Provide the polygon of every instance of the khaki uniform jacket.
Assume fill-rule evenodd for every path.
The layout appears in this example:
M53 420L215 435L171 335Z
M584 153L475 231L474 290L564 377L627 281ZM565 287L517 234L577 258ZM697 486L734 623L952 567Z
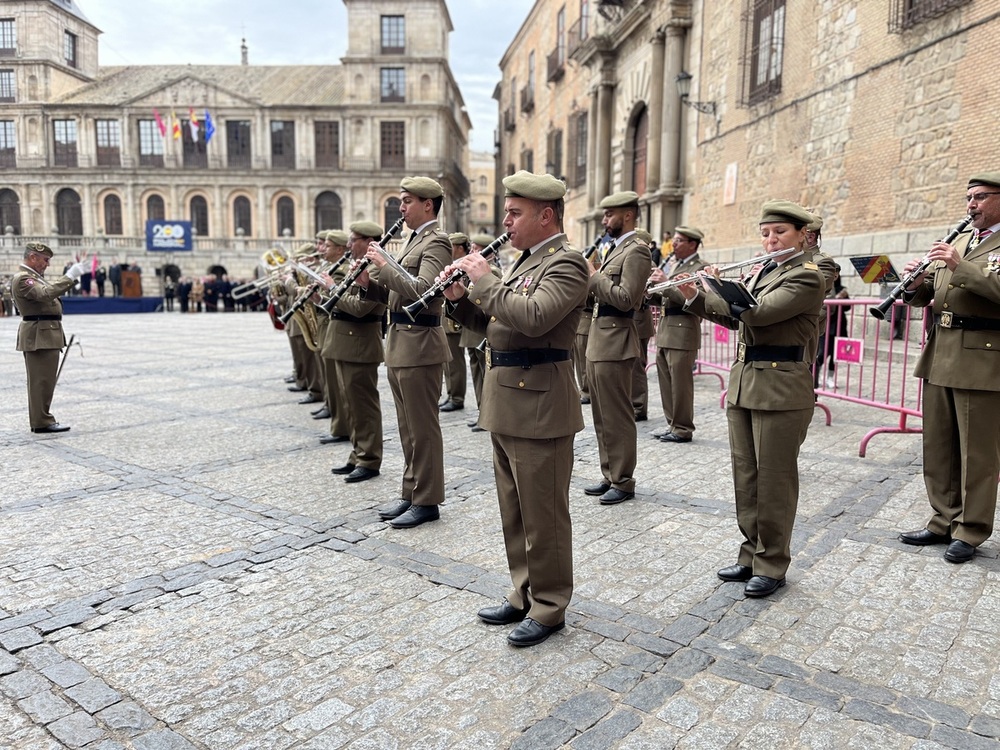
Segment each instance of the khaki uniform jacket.
M661 313L656 338L656 347L690 351L700 350L701 340L701 325L700 318L693 314L667 314L667 311L684 310L684 298L677 288L664 290L661 294L653 295L653 299L661 302ZM668 281L682 273L693 274L706 267L706 263L695 253L679 263L673 263L667 275Z
M64 275L50 282L31 269L23 266L12 278L11 287L13 300L22 316L53 315L62 315L62 307L59 297L74 286L76 281ZM16 343L16 350L24 352L52 349L62 349L66 344L61 321L57 320L31 321L22 319L19 326Z
M959 253L965 255L953 272L942 264L937 264L918 290L907 298L908 303L915 306L928 306L933 299L933 314L951 313L956 316L984 318L1000 321L1000 258L990 259L991 255L1000 254L1000 234L993 234L971 251L967 250L974 233L966 231L953 244ZM938 386L971 390L1000 391L1000 330L965 330L934 325L913 374Z
M461 329L462 330L460 342L460 346L464 348L476 348L483 342L483 334L462 325ZM501 269L495 265L491 265L491 270L493 274L497 279L501 279L503 275Z
M568 250L564 236L560 235L538 249L503 280L492 275L483 277L453 309L452 313L460 322L486 336L491 350L506 351L545 348L571 350L588 286L588 266L580 253ZM533 366L527 369L517 366L487 367L478 424L492 433L524 438L543 439L568 436L580 431L584 425L572 359Z
M416 281L410 281L388 264L379 270L369 265L371 284L359 295L365 299L386 304L390 313L405 314L404 307L413 302L434 283L437 277L452 260L451 245L446 234L433 223L424 228L419 237L410 237L396 259ZM445 363L452 359L443 327L389 322L385 351L385 362L388 367L411 367ZM420 314L443 317L443 297L438 297Z
M346 293L341 297L333 313L345 313L356 318L376 316L381 320L363 323L330 316L326 331L321 353L324 358L355 363L379 363L383 361L382 324L386 308L384 304ZM335 283L339 284L346 275L346 263L332 277ZM317 312L321 318L327 317L325 313Z
M741 320L732 317L728 305L719 296L699 293L688 308L693 312L739 332L739 348L763 345L804 347L802 361L776 361L734 362L730 374L727 403L746 409L777 411L813 408L815 401L811 367L815 358L818 336L817 322L825 296L826 281L818 266L803 254L784 262L761 279L759 271L750 281L748 287L761 304L744 313Z
M595 315L598 305L610 306L622 311L638 311L643 301L651 267L650 249L633 234L627 238L618 246L610 250L599 271L590 277L589 288L595 299ZM591 362L604 361L621 361L641 356L641 350L635 317L631 318L604 316L593 318L586 353L587 360Z

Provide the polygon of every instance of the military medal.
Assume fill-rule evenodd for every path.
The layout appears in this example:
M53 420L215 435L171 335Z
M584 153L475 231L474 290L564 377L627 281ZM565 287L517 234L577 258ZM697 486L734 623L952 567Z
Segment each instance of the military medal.
M531 285L533 280L533 276L524 276L523 279L522 294L527 297L528 290Z
M1000 273L1000 253L992 253L988 255L987 264L987 270L992 273Z

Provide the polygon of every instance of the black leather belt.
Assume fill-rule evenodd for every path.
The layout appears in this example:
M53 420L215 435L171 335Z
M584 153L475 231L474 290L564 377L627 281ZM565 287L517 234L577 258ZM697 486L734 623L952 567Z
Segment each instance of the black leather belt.
M593 318L606 317L633 318L635 313L635 310L622 311L610 305L596 305L594 309Z
M62 321L62 315L24 315L21 320L28 321Z
M440 316L426 315L415 315L412 321L405 313L390 312L390 324L413 325L425 327L433 327L440 326L441 322Z
M949 312L934 315L934 322L939 326L943 328L955 328L965 330L981 330L1000 331L1000 320L980 317L966 316L959 316Z
M516 351L499 351L487 348L487 363L489 367L520 367L528 369L535 365L569 360L572 356L569 350L545 348L520 350Z
M360 317L355 316L341 311L335 310L330 315L331 319L355 323L373 323L380 322L384 319L384 315L378 315L372 314Z
M668 308L663 308L661 312L661 317L675 316L680 315L693 315L682 307L670 307Z
M747 345L740 343L738 347L737 360L743 362L766 361L804 361L804 346L752 345Z

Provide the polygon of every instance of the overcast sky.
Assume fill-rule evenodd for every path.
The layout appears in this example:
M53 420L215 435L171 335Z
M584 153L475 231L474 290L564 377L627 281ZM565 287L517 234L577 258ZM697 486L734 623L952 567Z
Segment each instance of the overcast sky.
M251 64L337 64L346 50L346 7L341 0L287 0L277 3L259 0L76 0L83 14L104 33L100 37L100 65L177 64L239 64L241 38L246 36ZM500 77L498 63L533 4L533 0L450 0L448 6L455 29L451 36L450 63L473 123L470 143L475 150L493 152L493 134L497 121L497 106L491 95Z

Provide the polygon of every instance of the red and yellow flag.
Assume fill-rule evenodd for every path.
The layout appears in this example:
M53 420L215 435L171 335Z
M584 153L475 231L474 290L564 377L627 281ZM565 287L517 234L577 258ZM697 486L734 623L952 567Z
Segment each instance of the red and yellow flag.
M172 131L174 140L180 139L182 134L180 122L177 117L175 110L172 114Z

